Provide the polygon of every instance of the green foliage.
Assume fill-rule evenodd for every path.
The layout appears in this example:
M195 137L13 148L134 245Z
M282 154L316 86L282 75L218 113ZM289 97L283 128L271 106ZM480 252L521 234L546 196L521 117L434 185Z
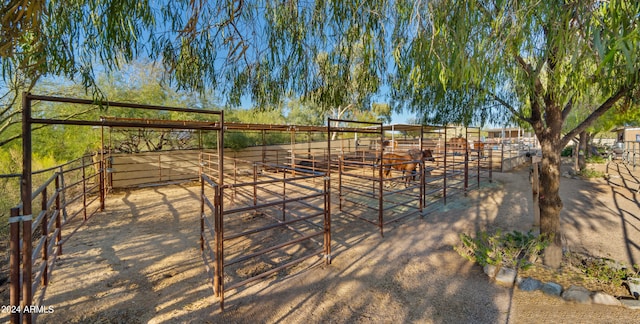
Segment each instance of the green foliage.
M595 279L600 282L605 283L610 283L617 286L621 285L623 281L627 276L625 269L616 269L610 266L606 261L602 260L595 260L584 265L583 270L584 274L588 277Z
M540 236L535 236L530 230L527 234L517 231L509 232L504 234L499 230L494 233L488 233L484 231L477 232L475 238L463 233L459 234L461 243L453 248L462 256L473 262L475 262L482 266L489 265L493 265L498 267L505 266L515 269L527 269L539 255L542 250L548 245L548 241Z
M367 96L366 92L375 91L386 74L388 29L389 19L394 16L392 3L384 0L368 1L338 1L286 2L271 0L252 2L241 2L221 0L205 1L165 1L155 2L124 0L79 0L74 2L50 1L41 6L28 3L13 6L2 20L0 58L4 72L39 76L53 74L75 79L94 92L94 97L102 97L94 77L101 68L111 72L140 57L148 57L162 65L166 79L180 89L213 90L224 95L229 103L239 106L241 97L248 95L261 107L276 104L291 93L307 94L327 84L341 82L343 77L352 74L356 91L338 90L348 95ZM327 53L328 64L339 68L337 73L325 74L331 78L319 77L320 66L316 61L320 53ZM349 103L341 100L340 105Z
M490 121L494 124L521 122L528 124L543 145L555 152L560 152L570 140L593 123L608 110L638 110L638 106L629 105L640 91L640 55L631 49L640 47L640 5L637 1L617 0L602 2L522 1L512 2L471 0L461 3L450 0L417 3L403 1L398 6L410 11L414 24L403 25L394 34L393 43L398 45L393 55L399 72L391 79L395 101L423 116L423 120L441 123L483 124Z
M326 120L326 116L320 112L322 111L317 105L308 102L304 103L299 100L294 99L287 102L287 110L286 119L289 124L296 125L323 125Z
M620 286L622 282L633 274L625 267L617 263L613 260L605 258L587 257L582 257L578 255L570 254L568 256L571 265L575 267L587 277L601 283L614 285L615 286Z
M600 164L604 163L607 161L603 156L599 155L592 155L585 159L587 163Z
M636 278L640 277L640 264L634 264L632 267L627 269L627 278Z
M10 209L18 204L20 200L20 192L19 188L20 182L20 177L2 177L0 180L0 224L8 224L8 220ZM12 147L0 147L0 174L17 174L21 172L21 155L20 151ZM5 226L0 226L0 239L5 239Z
M580 170L579 175L586 178L602 178L606 175L605 174L604 172L598 171L592 168L586 168L582 170Z
M243 133L237 132L229 132L225 134L225 147L230 148L233 150L238 151L242 149L247 147L252 146L251 139Z

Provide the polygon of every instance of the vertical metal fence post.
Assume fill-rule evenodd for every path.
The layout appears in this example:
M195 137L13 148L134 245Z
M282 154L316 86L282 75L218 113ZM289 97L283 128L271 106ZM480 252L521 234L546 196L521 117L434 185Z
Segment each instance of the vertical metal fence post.
M464 195L467 196L468 190L469 170L469 158L468 141L467 144L467 148L465 149L464 162Z
M57 251L56 255L62 255L62 221L61 219L62 215L61 204L61 200L60 196L63 192L61 185L63 174L59 173L55 180L56 194L56 208L57 212L55 225L57 234L56 239Z
M379 181L379 188L378 207L378 224L380 228L380 233L383 237L383 223L384 201L384 177L383 168L385 163L384 158L384 149L383 145L384 139L384 132L381 126L380 129L380 167L378 171Z
M420 184L419 205L420 215L422 219L424 217L423 212L424 205L425 187L425 165L424 160L422 157L419 163L420 175Z
M324 177L324 240L325 262L327 265L331 263L331 215L330 208L331 210L330 199L330 177Z
M258 172L258 168L257 163L254 163L253 166L253 206L256 206L257 204L257 186Z
M339 210L342 211L343 202L342 187L342 175L344 171L344 164L343 157L341 154L339 157L338 171L339 169L338 175L338 179L339 199Z
M224 112L220 111L220 122L221 128L218 132L217 144L218 152L218 182L216 188L218 191L216 193L217 215L216 247L217 269L218 289L220 297L220 304L222 311L224 307L224 243L223 245L224 233L223 215L224 211L223 197L224 181L224 130L225 132L224 123Z
M316 167L315 154L311 156L312 162L312 172L315 173L316 171ZM314 176L312 180L315 185L316 179Z
M492 159L493 161L493 148L490 148L489 153L489 181L491 184L492 180L493 164Z
M23 207L22 210L23 219L22 252L23 263L22 282L22 297L21 308L23 309L27 306L31 306L33 297L32 290L32 201L31 197L32 193L32 151L31 116L31 100L26 92L22 99L23 108L22 115L22 130L23 166L21 182L21 195ZM28 324L32 323L32 316L28 315L22 317L23 323Z
M60 181L56 184L57 188L60 192L59 197L61 206L66 206L66 194L64 176L64 170L62 166L58 170L59 176L56 180L56 181ZM63 218L66 222L67 216L66 207L61 209L61 211L63 215Z
M478 148L478 152L477 161L478 159L477 168L477 184L479 190L480 185L480 181L481 163L481 152L483 152L479 149Z
M443 170L444 168L443 177L443 201L446 206L447 200L447 171L448 173L447 166L447 159L448 152L447 133L446 128L445 126L444 139L444 155Z
M83 206L83 213L84 219L86 222L87 218L87 200L86 181L86 177L85 162L83 157L81 160L82 166L81 164L82 174L82 186Z
M100 210L104 212L105 206L105 169L106 171L105 166L104 160L102 157L99 161L99 183L100 189L99 187L100 197ZM102 152L100 156L103 156Z
M20 262L20 223L19 219L20 209L17 207L11 209L10 218L10 297L10 307L14 309L20 306L20 269L21 271ZM16 324L20 322L20 313L16 312L12 312L10 316L10 324Z
M286 219L286 179L286 170L283 170L282 187L282 221L285 221Z
M201 251L204 251L204 220L205 214L204 209L205 189L204 191L205 183L202 172L201 174L200 172L200 178L199 176L201 190L200 191L200 245Z
M222 201L224 193L223 191L224 187L216 186L215 201L217 207L215 224L216 258L216 271L214 279L214 285L217 289L218 293L217 293L220 298L220 306L223 311L224 308L224 251L223 238L224 240L223 231L224 227L223 222L223 210Z
M47 187L44 187L42 193L41 209L43 212L43 217L41 221L41 231L44 238L44 244L42 250L42 262L44 263L43 274L41 280L41 284L45 287L48 283L48 248L49 244L48 225L49 222L48 217L47 202L48 198L47 191Z
M220 230L219 217L219 196L221 191L219 187L216 186L214 189L214 226L214 243L215 249L214 253L215 257L214 264L214 292L217 297L219 297L221 293L220 288L220 267L219 263L220 259L219 234Z

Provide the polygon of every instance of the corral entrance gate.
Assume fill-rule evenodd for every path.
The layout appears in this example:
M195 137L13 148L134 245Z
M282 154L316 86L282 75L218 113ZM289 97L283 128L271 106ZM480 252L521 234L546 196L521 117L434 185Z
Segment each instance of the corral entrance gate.
M306 261L323 261L328 265L331 260L331 243L330 182L325 173L303 164L296 165L292 134L291 159L284 163L276 158L274 162L267 162L263 153L261 161L225 157L222 150L215 152L202 152L200 157L201 207L200 241L202 256L213 284L214 294L218 297L223 310L225 293L260 279L265 278ZM237 127L224 125L226 130L247 129L245 124ZM285 128L279 131L294 132L294 129ZM223 147L222 138L219 138L219 147ZM254 125L252 131L262 126Z

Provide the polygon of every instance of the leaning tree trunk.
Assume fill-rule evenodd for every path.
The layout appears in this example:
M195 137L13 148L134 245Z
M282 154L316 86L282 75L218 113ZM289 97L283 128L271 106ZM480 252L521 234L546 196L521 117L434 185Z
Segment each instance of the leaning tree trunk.
M540 196L539 200L540 212L540 233L547 236L552 239L551 244L544 250L543 260L544 264L553 268L559 268L562 260L562 252L560 214L563 206L559 193L560 181L561 149L559 143L559 138L554 139L547 137L542 137L540 141L542 152L542 157L540 173Z

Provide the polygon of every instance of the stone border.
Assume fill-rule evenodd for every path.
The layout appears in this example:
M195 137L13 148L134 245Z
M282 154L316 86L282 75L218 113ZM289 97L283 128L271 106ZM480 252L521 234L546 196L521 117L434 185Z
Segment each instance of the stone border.
M497 283L497 284L511 288L515 283L520 290L525 291L533 291L540 290L546 294L559 297L568 302L572 302L584 304L599 304L613 306L621 306L635 310L640 310L640 300L628 298L618 298L600 291L591 291L583 287L573 285L565 290L561 285L553 282L549 282L545 283L533 278L523 278L518 276L516 271L512 269L501 267L497 272L495 266L491 265L486 265L483 269L485 273Z

